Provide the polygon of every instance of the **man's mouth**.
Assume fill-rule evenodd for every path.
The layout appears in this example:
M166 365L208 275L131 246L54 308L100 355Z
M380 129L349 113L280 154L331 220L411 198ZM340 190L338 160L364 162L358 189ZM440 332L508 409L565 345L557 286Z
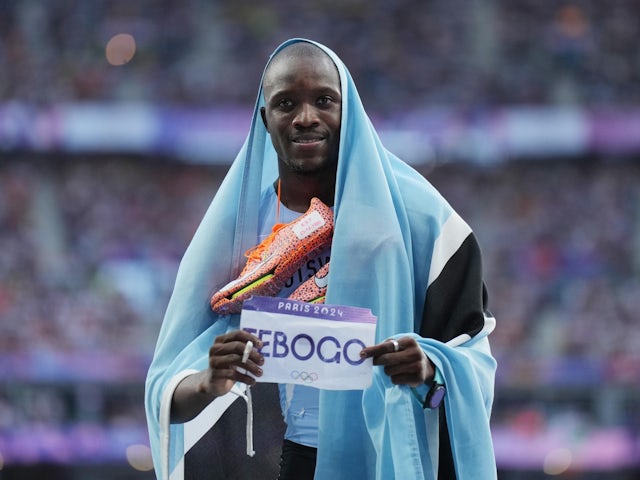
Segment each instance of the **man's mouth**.
M319 142L325 139L324 138L323 136L298 136L300 137L295 137L292 139L293 143L302 144L311 144Z

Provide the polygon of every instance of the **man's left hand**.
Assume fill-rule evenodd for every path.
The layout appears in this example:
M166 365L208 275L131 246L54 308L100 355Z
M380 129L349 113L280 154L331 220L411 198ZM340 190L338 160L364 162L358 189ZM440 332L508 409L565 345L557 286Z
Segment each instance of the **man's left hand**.
M402 337L395 339L390 339L376 345L370 346L363 349L360 354L362 358L373 358L373 364L376 365L384 366L384 372L389 375L393 384L402 385L407 385L411 387L416 387L425 383L428 379L432 379L435 373L435 368L413 337Z

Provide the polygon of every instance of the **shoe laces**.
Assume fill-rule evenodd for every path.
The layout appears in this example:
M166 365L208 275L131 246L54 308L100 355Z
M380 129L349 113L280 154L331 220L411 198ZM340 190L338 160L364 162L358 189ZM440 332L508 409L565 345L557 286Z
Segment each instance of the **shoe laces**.
M263 242L256 246L252 247L246 251L244 255L248 260L247 264L249 264L262 261L264 251L267 251L272 244L278 231L289 224L284 223L277 223L272 228L272 232L267 236Z

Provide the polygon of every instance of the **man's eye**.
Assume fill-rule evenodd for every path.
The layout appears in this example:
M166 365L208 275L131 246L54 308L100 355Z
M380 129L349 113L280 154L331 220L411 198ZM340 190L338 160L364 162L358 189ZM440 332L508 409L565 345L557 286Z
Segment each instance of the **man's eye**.
M293 105L292 101L291 101L287 99L282 99L284 100L280 100L277 105L278 105L279 108L289 108Z
M327 105L331 103L333 101L331 97L327 96L323 96L318 99L318 104L323 105Z

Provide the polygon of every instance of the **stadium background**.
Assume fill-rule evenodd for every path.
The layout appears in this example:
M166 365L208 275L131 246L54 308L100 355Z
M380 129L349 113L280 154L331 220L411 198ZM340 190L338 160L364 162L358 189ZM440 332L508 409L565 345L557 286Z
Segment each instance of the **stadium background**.
M284 39L302 35L333 47L350 68L366 107L388 147L409 161L437 186L475 229L484 251L491 308L499 322L491 343L499 364L492 427L501 479L640 479L640 365L638 315L640 308L640 60L639 3L633 0L578 0L571 2L537 0L369 0L251 1L159 0L5 0L0 3L0 479L152 479L143 407L143 381L181 254L246 133L259 77L269 52Z

